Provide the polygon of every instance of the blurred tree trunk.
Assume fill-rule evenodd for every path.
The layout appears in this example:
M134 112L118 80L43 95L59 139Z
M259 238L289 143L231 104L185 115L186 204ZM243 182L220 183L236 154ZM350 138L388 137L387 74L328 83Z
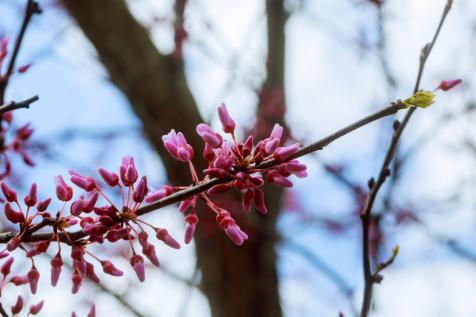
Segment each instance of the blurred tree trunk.
M146 29L135 20L123 0L63 0L64 5L96 49L101 60L108 72L111 80L125 95L142 123L149 140L162 158L170 180L173 184L187 184L191 182L188 170L169 156L162 145L161 137L173 128L182 131L195 149L200 149L204 146L195 133L195 125L203 121L186 82L182 60L161 54L153 44ZM250 238L243 247L235 247L219 228L210 212L201 212L199 229L196 241L198 262L202 273L202 288L209 301L213 317L269 316L278 317L282 315L278 290L275 247L276 237L276 221L281 205L281 191L274 188L265 188L269 213L266 217L253 212L245 217L236 216L241 226L250 234ZM281 0L267 0L268 42L267 76L259 96L257 123L254 133L259 138L267 136L275 122L284 123L285 102L284 95L284 57L285 47L284 28L287 17ZM227 206L236 214L241 208L238 200L227 197ZM197 163L200 167L200 151L196 151Z

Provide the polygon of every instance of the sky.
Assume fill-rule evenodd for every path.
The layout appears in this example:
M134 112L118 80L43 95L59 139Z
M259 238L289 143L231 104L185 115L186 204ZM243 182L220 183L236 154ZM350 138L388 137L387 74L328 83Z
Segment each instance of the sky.
M304 144L320 138L398 98L409 97L414 84L420 48L431 39L445 2L441 0L392 0L385 8L388 58L391 71L399 83L393 91L385 84L376 49L364 49L360 43L373 47L378 36L375 30L377 13L374 7L358 0L301 0L287 3L293 12L286 26L286 89L288 108L286 119L296 137ZM111 84L92 47L64 12L47 1L40 1L45 13L35 19L19 59L19 64L34 62L28 73L14 78L8 91L8 98L19 100L38 93L40 100L29 110L15 113L17 122L31 122L35 128L34 143L50 143L48 155L38 154L35 159L40 167L26 170L19 167L19 186L37 181L40 195L47 195L53 188L53 176L72 169L91 174L100 166L116 169L123 154L133 154L141 170L156 188L166 182L160 159L141 138L140 125L123 95ZM421 87L432 90L442 79L462 77L466 87L444 94L438 92L436 106L418 112L405 132L402 150L409 149L429 133L430 140L411 160L396 191L402 205L415 206L431 230L462 240L471 248L475 240L474 185L467 185L474 176L474 161L461 146L461 139L476 137L470 115L459 117L444 125L437 124L446 113L459 113L473 97L475 53L473 28L476 15L474 0L460 0L455 3L427 65ZM219 127L215 110L220 102L226 102L232 115L243 130L254 120L256 97L253 91L264 76L264 58L266 53L264 1L189 0L185 23L191 37L185 46L186 76L203 117L208 119L213 127ZM384 272L384 282L375 289L375 316L474 316L476 312L476 265L454 256L432 240L419 225L404 227L389 226L388 254L393 244L399 244L401 251L395 264ZM336 316L340 310L350 316L350 305L330 280L293 249L284 244L278 248L281 295L285 317ZM357 292L352 304L358 308L361 299L362 281L359 227L341 234L335 234L311 224L302 223L297 212L289 210L280 217L279 228L284 236L303 245L337 271ZM106 284L115 289L127 291L127 298L145 313L156 316L211 316L204 295L159 270L148 269L148 281L141 286L130 273L123 279L106 279ZM378 171L389 135L391 120L382 120L341 139L318 155L321 160L349 165L348 175L363 184ZM316 157L306 157L310 177L297 183L291 192L304 211L318 217L335 217L348 214L350 196L325 173ZM131 316L110 297L99 293L91 286L85 286L78 296L63 296L71 281L65 275L56 289L49 287L47 278L43 278L38 298L46 298L44 316L63 316L75 308L85 315L93 293L100 317L112 309L120 316ZM160 258L164 267L187 279L193 276L195 264L194 252L192 244L177 251L160 248ZM168 17L172 11L171 1L130 0L129 4L134 15L146 24L155 17ZM20 18L19 1L0 3L0 33L15 34ZM172 206L150 217L151 221L162 223L177 237L183 236L183 222ZM170 20L154 25L151 35L160 51L167 53L173 49ZM456 211L442 202L455 193L459 194ZM108 133L112 135L105 141L97 136Z

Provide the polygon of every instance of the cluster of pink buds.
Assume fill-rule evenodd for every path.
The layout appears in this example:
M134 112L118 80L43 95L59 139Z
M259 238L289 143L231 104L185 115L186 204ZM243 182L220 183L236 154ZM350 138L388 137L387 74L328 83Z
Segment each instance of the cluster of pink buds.
M114 276L120 276L124 273L115 267L111 261L98 258L87 247L94 243L125 241L131 249L130 264L141 282L145 280L144 255L155 267L160 265L154 245L148 241L149 235L146 229L150 228L159 241L177 250L181 246L165 229L154 226L138 218L137 213L149 191L146 176L139 178L132 156L125 156L119 170L119 174L100 168L99 174L107 185L120 193L120 204L115 203L100 187L94 178L70 170L70 181L85 192L74 200L73 188L60 176L55 177L56 189L56 197L62 204L60 210L53 215L48 210L52 198L37 202L37 187L34 183L23 200L25 206L23 209L16 192L3 182L1 188L6 201L4 208L6 218L14 225L19 226L18 234L11 238L0 254L4 256L18 249L24 251L27 257L31 259L32 267L25 276L15 276L12 282L17 285L29 284L32 293L36 293L37 286L40 275L35 266L35 256L47 251L51 245L57 243L57 251L51 260L51 285L56 286L62 272L64 252L62 252L62 242L71 247L70 257L72 265L72 293L78 292L84 278L99 283L99 278L96 274L94 265L89 259L98 262L104 273ZM25 243L31 234L46 226L51 227L53 232L48 238L31 245ZM141 250L140 255L137 249L133 240L137 240Z
M13 263L14 263L14 258L10 256L6 260L1 266L0 271L2 278L0 284L0 295L3 289L8 283L12 283L16 285L20 285L25 284L29 282L28 276L17 276L19 275L10 276ZM19 314L23 309L25 305L25 302L22 296L18 296L16 301L14 305L10 309L13 316ZM44 304L44 301L41 301L36 304L31 305L28 311L28 315L37 315L41 310ZM8 256L7 252L0 253L0 258L4 258ZM33 286L36 288L36 285Z
M188 163L194 186L212 178L220 179L221 183L212 187L205 193L195 195L181 202L178 209L184 214L187 226L185 232L185 243L190 243L198 221L198 217L196 213L196 203L199 198L215 213L218 225L235 244L240 245L249 237L241 229L228 211L216 205L209 197L215 194L223 193L233 188L242 193L242 204L245 211L250 211L253 204L258 211L264 214L268 211L265 204L264 194L261 187L267 182L284 187L292 187L293 183L289 178L292 174L300 178L307 176L306 166L296 160L292 160L289 158L299 150L299 144L293 144L282 147L282 140L283 128L277 123L272 130L269 137L259 141L255 144L251 135L241 142L237 141L235 134L236 124L229 114L224 103L217 109L223 132L230 135L230 139L226 140L220 133L214 131L207 125L202 123L196 127L196 131L205 143L203 154L204 159L208 162L208 166L202 173L206 176L201 181L192 162L194 152L182 133L173 130L163 137L164 145L168 152L176 159ZM173 188L165 187L160 190L150 193L147 199L148 203L155 201L173 193ZM260 164L270 161L275 161L272 167L261 168Z
M1 115L0 124L0 147L2 170L0 173L0 179L3 179L11 174L11 163L9 153L14 153L20 156L26 165L30 166L34 166L34 162L28 152L28 141L32 135L33 131L29 124L25 124L11 133L12 127L13 115L11 111Z

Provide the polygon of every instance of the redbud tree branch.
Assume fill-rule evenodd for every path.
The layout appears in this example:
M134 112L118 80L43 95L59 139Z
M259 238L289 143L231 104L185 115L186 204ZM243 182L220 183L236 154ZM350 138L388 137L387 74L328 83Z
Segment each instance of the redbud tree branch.
M30 105L40 99L37 95L23 101L19 102L12 101L0 106L0 114L10 111L23 108L29 108Z
M9 81L10 77L14 70L16 60L28 26L30 22L33 15L42 12L37 2L32 0L28 0L27 4L25 8L25 12L22 24L15 42L14 48L10 59L7 68L5 75L1 77L0 82L0 102L3 103L4 101L5 91Z
M372 272L370 260L369 243L369 234L371 223L371 214L373 206L379 191L387 178L390 174L389 166L394 156L398 142L404 130L416 109L411 107L407 112L401 124L394 125L394 131L377 179L375 182L373 179L369 182L370 191L367 198L365 206L361 214L362 231L364 279L365 283L364 296L361 311L361 317L367 317L370 310L372 298L372 292L373 284L379 280L375 273ZM419 67L413 93L418 91L426 62L430 54L437 39L444 22L452 6L452 0L447 0L447 2L435 33L431 42L424 46L421 53Z
M321 150L328 145L338 139L368 124L380 119L394 114L406 107L399 100L386 107L347 126L309 145L302 147L296 152L285 160L278 161L273 159L261 163L253 168L265 169L270 168L296 158ZM136 211L136 215L140 216L181 201L192 196L206 191L215 185L227 182L231 180L226 178L215 179L204 181L199 184L177 192L153 203L143 206ZM22 242L34 242L48 240L53 237L53 233L34 233L39 230L53 223L54 219L46 219L41 222L31 227L22 238ZM67 234L73 242L83 238L89 236L81 230ZM0 243L6 243L17 234L14 232L5 232L0 234ZM60 240L66 243L71 243L64 234L60 233Z

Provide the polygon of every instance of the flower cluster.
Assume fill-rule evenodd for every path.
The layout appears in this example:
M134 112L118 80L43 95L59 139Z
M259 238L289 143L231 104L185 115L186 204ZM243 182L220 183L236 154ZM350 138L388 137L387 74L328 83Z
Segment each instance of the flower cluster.
M282 139L283 129L280 125L276 124L268 137L255 143L251 135L240 142L235 137L236 124L229 114L226 107L223 103L218 109L218 115L224 132L230 136L229 140L203 123L197 125L196 132L204 142L203 158L208 162L207 168L202 172L205 176L203 180L199 180L198 175L192 161L194 154L194 150L187 142L183 134L174 130L163 137L164 146L173 158L188 163L194 185L213 178L219 179L221 183L212 187L205 193L201 193L188 198L180 203L179 210L184 213L187 226L185 232L185 243L190 243L198 221L196 210L197 199L201 199L216 215L216 220L219 226L235 244L240 245L248 238L233 218L230 212L214 203L209 197L213 195L226 192L232 188L242 193L242 203L244 210L249 211L253 204L260 213L267 213L262 186L267 182L284 187L290 187L294 185L289 178L292 174L301 178L307 176L306 165L289 158L299 150L299 143L282 146ZM149 203L158 200L172 193L172 189L168 186L151 193L148 197ZM272 161L276 162L271 167L261 168L262 163Z
M40 275L35 265L35 257L47 251L51 245L57 244L57 250L51 261L51 285L56 286L62 272L64 252L61 247L63 242L71 247L70 257L72 265L72 293L77 293L85 277L99 284L99 277L96 275L94 261L100 265L104 273L114 276L120 276L124 274L109 260L101 259L86 248L94 243L126 241L130 247L130 264L141 282L145 280L144 257L156 266L160 265L154 246L149 240L148 227L159 240L177 250L181 245L163 228L156 227L138 218L136 213L145 199L148 192L147 178L139 176L132 157L125 155L119 170L119 174L100 168L99 174L110 189L117 190L121 197L120 204L115 203L101 188L96 180L89 176L84 176L74 171L70 171L70 181L85 193L74 199L73 188L60 176L55 177L56 189L56 197L62 204L60 210L53 214L49 210L51 198L38 201L36 183L32 185L22 204L16 192L3 181L1 188L6 201L4 208L6 218L13 224L19 226L19 231L7 244L0 254L6 256L17 249L22 250L31 261L31 268L25 276L16 276L9 281L17 285L29 284L31 292L35 294ZM30 246L22 242L28 242L28 236L45 226L52 228L53 233L48 237ZM142 252L137 251L138 246L132 242L137 240ZM75 228L82 229L77 231L70 230Z

